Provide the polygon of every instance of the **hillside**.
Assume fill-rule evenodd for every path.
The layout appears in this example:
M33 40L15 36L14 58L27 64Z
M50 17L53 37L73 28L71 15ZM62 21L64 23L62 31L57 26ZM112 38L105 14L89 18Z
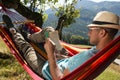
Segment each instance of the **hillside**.
M87 30L86 26L90 23L91 23L91 22L93 18L97 12L105 10L110 11L120 16L120 5L119 7L120 2L110 2L106 1L98 3L87 0L81 0L83 1L77 0L79 1L76 5L77 8L81 8L80 13L81 17L80 15L80 18L76 19L76 23L73 24L68 27L70 28L65 28L63 31L63 33L68 33L78 35L80 35L87 38ZM49 16L47 21L45 22L44 26L53 26L55 28L57 25L57 19L58 21L57 17L54 16L54 11L53 11L49 9L46 11Z

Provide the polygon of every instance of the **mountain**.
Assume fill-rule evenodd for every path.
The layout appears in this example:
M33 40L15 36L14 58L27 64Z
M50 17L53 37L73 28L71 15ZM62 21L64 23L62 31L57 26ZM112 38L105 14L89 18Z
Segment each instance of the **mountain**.
M106 1L97 3L95 2L93 2L89 0L78 0L78 2L75 6L77 7L75 8L81 8L80 13L80 18L76 19L76 23L72 24L71 24L69 28L65 28L63 29L63 33L68 33L78 35L80 35L87 38L87 30L86 26L90 23L91 23L91 22L93 18L96 14L97 12L106 10L114 13L120 16L120 5L119 7L120 2L113 2L115 1L110 2ZM57 25L57 21L58 19L54 14L55 12L50 9L49 8L46 12L48 15L49 16L47 21L45 22L44 26L54 26L54 29Z
M115 13L119 15L120 15L119 11L118 11L120 8L119 3L120 5L120 2L110 1L109 2L107 1L100 2L98 3L87 0L81 0L83 1L78 1L78 4L75 6L79 7L80 6L86 9L90 10L94 12L98 12L103 10L107 10Z

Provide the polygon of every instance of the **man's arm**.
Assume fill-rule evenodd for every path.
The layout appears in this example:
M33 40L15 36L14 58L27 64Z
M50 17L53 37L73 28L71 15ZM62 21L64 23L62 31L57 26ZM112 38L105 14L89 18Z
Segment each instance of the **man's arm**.
M57 61L55 55L55 46L53 42L48 38L46 41L46 42L44 46L47 53L49 65L50 67L50 72L53 79L54 80L59 80L63 77L63 73L62 73L57 64Z

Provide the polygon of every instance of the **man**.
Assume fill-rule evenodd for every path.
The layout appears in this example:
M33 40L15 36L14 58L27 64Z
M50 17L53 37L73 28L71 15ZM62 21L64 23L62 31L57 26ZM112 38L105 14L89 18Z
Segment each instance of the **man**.
M81 52L81 53L71 57L65 59L57 60L55 54L56 54L56 50L55 46L51 40L52 39L48 38L46 39L44 47L47 53L48 58L48 62L45 63L45 61L41 64L44 64L41 68L38 64L40 60L36 61L38 60L32 61L34 60L29 59L31 57L27 57L26 60L29 58L28 63L33 64L35 63L36 64L31 68L35 68L40 71L36 71L41 75L41 71L42 69L42 74L47 80L51 80L51 79L55 80L59 80L72 71L78 67L90 58L94 56L97 52L101 50L114 39L114 37L120 28L119 21L119 17L116 15L110 12L106 11L102 11L98 13L93 20L93 23L89 25L88 24L89 31L88 35L90 38L90 43L96 46L87 51ZM34 49L31 47L29 43L28 43L23 39L19 33L17 33L15 29L14 28L10 28L10 32L11 32L14 38L15 42L25 55L29 56L34 55L34 57L36 57ZM26 49L26 51L23 50L25 47L19 44L21 44L21 43L25 45L29 45ZM15 35L19 34L19 36L17 36ZM32 63L33 61L34 63ZM31 63L30 62L31 60Z
M101 11L103 12L99 12L94 19L92 24L88 25L89 31L88 35L90 38L90 43L96 46L94 47L88 51L82 52L81 53L74 56L70 58L66 59L65 58L66 65L64 62L64 66L62 65L64 68L62 72L59 66L56 62L57 62L55 56L54 56L55 54L54 49L55 49L50 40L50 39L47 40L45 44L45 48L48 55L48 61L51 75L53 80L58 80L60 79L71 72L72 71L83 63L90 58L95 55L98 51L102 50L105 46L111 42L118 31L118 29L120 29L119 21L119 17L116 15L110 12L106 11Z

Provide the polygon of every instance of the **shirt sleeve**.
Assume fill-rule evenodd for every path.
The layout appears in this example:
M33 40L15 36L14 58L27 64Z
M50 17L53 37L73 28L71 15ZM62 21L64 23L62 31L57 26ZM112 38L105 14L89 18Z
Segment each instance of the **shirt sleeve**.
M70 58L68 64L68 68L70 71L70 72L74 70L75 69L80 66L89 59L95 55L96 52L95 49L96 51L95 47L91 48L90 50L86 51L84 51Z

